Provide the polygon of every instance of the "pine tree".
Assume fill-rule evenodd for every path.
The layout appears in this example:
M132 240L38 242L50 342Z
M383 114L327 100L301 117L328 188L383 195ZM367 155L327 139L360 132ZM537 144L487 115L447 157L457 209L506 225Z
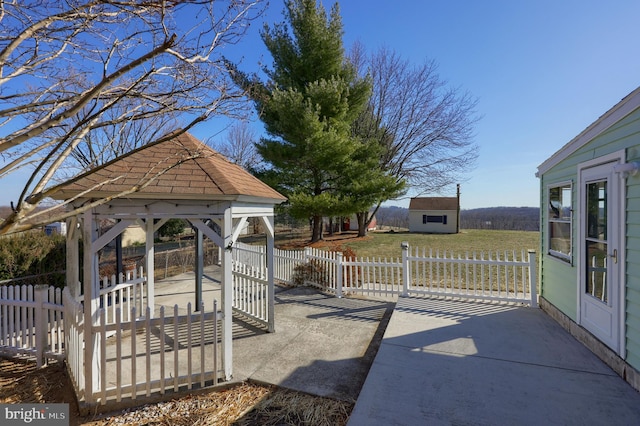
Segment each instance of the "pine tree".
M371 89L368 79L358 77L355 67L346 59L342 40L343 30L338 3L334 4L329 14L314 0L285 0L285 22L264 28L261 35L266 46L273 58L272 68L264 70L269 80L265 84L255 76L249 77L239 72L229 63L238 83L247 88L269 136L256 144L257 150L270 167L263 175L289 198L290 212L295 217L312 219L313 227L312 242L322 239L322 218L352 214L361 210L364 192L370 193L371 183L382 177L372 173L371 166L379 163L379 154L374 150L366 149L362 139L352 132L352 126L367 104Z
M269 136L257 144L258 151L277 173L281 189L285 187L291 206L293 216L313 218L312 242L322 238L322 217L342 213L343 208L338 195L341 173L349 167L359 143L351 137L350 126L366 104L370 89L369 82L358 77L354 68L346 61L342 40L343 31L338 4L333 5L329 17L322 5L317 5L315 0L285 0L285 22L270 28L265 26L261 36L273 59L273 68L266 71L270 81L264 87L269 94L254 98Z

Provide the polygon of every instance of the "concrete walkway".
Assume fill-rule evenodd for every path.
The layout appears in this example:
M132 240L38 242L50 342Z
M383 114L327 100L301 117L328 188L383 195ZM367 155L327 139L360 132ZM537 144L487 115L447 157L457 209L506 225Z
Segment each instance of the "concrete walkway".
M539 309L474 302L419 298L400 298L384 335L383 340L349 421L349 426L372 425L583 425L640 425L640 395L609 368Z
M382 318L391 314L393 303L355 299L338 298L320 293L316 290L308 288L293 288L277 292L275 310L275 333L267 333L256 330L243 336L238 328L242 322L236 318L234 328L233 355L234 380L250 379L257 382L271 384L320 396L355 402L369 370L375 351L371 342L375 340Z

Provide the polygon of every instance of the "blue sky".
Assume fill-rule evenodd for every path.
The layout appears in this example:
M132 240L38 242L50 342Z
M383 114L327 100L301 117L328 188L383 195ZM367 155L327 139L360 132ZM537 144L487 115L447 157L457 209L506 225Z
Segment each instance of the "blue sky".
M345 48L358 40L372 51L384 45L417 63L431 58L438 63L440 78L478 98L478 114L483 118L476 124L475 141L481 149L476 167L462 184L462 209L501 206L537 206L539 202L539 182L535 174L538 165L569 141L640 84L640 2L636 1L546 0L526 1L492 0L388 1L347 0L339 2L345 33ZM244 70L258 57L270 63L256 30L244 41ZM282 2L272 0L266 22L282 21ZM407 199L389 203L404 206L408 205ZM455 187L442 195L455 195ZM326 9L334 3L324 1Z
M440 77L461 90L469 92L479 100L477 111L481 118L475 129L475 141L480 148L480 155L476 166L462 183L462 209L503 206L538 206L539 183L535 175L536 167L640 84L640 5L639 1L547 0L523 1L501 0L445 0L433 1L401 0L343 0L340 5L345 33L344 41L347 50L357 39L371 51L386 45L417 64L431 58L438 63ZM274 23L282 20L283 3L279 0L271 0L269 10L260 22L255 22L241 45L226 47L229 57L243 57L241 68L248 71L254 69L258 60L271 61L258 34L263 22ZM0 206L18 198L17 177L0 182ZM192 132L204 141L221 130L221 123L213 121L200 126ZM409 205L406 199L388 204ZM451 188L444 195L455 196L455 188ZM334 2L323 1L328 9Z
M462 184L461 208L504 206L537 206L539 202L539 181L534 176L537 166L640 84L640 26L637 19L640 14L640 2L634 1L473 1L415 1L377 2L396 6L382 9L365 6L366 2L343 2L342 11L346 33L346 42L358 38L368 46L387 45L415 61L428 57L439 63L440 75L452 85L467 90L479 99L478 112L482 117L476 127L476 143L481 147L477 166Z

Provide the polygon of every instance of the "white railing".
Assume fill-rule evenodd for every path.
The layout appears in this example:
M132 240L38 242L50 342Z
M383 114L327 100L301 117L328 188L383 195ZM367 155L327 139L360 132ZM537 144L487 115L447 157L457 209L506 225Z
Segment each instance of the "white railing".
M234 262L262 269L266 268L266 251L265 246L253 245L237 242L233 247L232 254Z
M285 250L274 248L274 280L289 285L294 284L294 277L296 266L307 263L308 255L308 250ZM266 269L266 261L265 246L251 245L240 242L236 242L233 247L233 260L238 263Z
M270 328L270 310L273 308L269 302L268 293L268 280L266 274L266 268L257 268L237 262L233 262L233 281L232 304L234 310Z
M340 298L345 292L370 296L428 295L447 296L518 302L537 306L536 252L476 252L460 254L451 252L416 248L412 250L403 242L401 259L344 258L342 253L309 248L294 251L274 250L274 279L289 284L303 283L335 294ZM254 248L251 252L259 252Z
M52 286L42 285L23 285L21 286L0 286L0 351L14 355L21 354L35 356L38 367L42 365L48 359L64 359L64 339L63 310L61 290Z
M406 292L413 294L444 295L469 298L527 303L537 307L536 274L535 252L515 251L458 253L443 251L444 252L416 248L412 251L408 250L403 256L403 262L407 264L409 275L406 285Z
M126 274L121 274L118 281L115 275L108 277L103 277L101 281L101 286L99 297L100 308L105 309L107 323L111 324L115 322L116 318L116 310L120 309L120 321L130 321L134 318L128 317L134 307L141 317L147 306L147 301L145 292L146 288L146 280L142 266L139 271L135 270ZM78 300L83 300L81 295Z

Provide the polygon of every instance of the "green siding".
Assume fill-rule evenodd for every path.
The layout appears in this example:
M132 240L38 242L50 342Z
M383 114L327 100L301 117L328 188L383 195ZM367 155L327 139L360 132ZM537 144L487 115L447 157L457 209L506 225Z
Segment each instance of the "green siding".
M541 295L576 322L577 316L577 291L576 287L577 277L577 273L576 268L568 263L558 260L548 255L543 255L543 269L544 273L541 277Z
M547 254L547 232L546 227L548 198L547 189L548 185L569 181L573 181L573 207L577 209L577 168L578 164L621 150L626 150L626 161L640 161L640 109L637 109L601 134L581 147L541 176L541 247L542 251L540 276L541 294L572 319L576 320L577 298L577 282L578 270L573 266L550 258ZM626 326L626 361L640 371L640 174L626 178L626 274L625 278L626 292L625 322ZM575 214L573 220L573 246L575 251L579 216Z
M636 290L627 291L627 315L625 319L626 329L626 359L628 363L638 370L640 365L640 340L636 338L640 335L640 316L638 312L634 310L628 311L629 304L633 304L637 306L640 301L640 292Z
M625 320L626 326L626 361L636 369L640 371L640 174L626 178L626 262L625 266L626 270L626 316ZM633 127L628 127L629 135L625 140L629 143L627 151L627 161L640 161L640 125L636 119Z

